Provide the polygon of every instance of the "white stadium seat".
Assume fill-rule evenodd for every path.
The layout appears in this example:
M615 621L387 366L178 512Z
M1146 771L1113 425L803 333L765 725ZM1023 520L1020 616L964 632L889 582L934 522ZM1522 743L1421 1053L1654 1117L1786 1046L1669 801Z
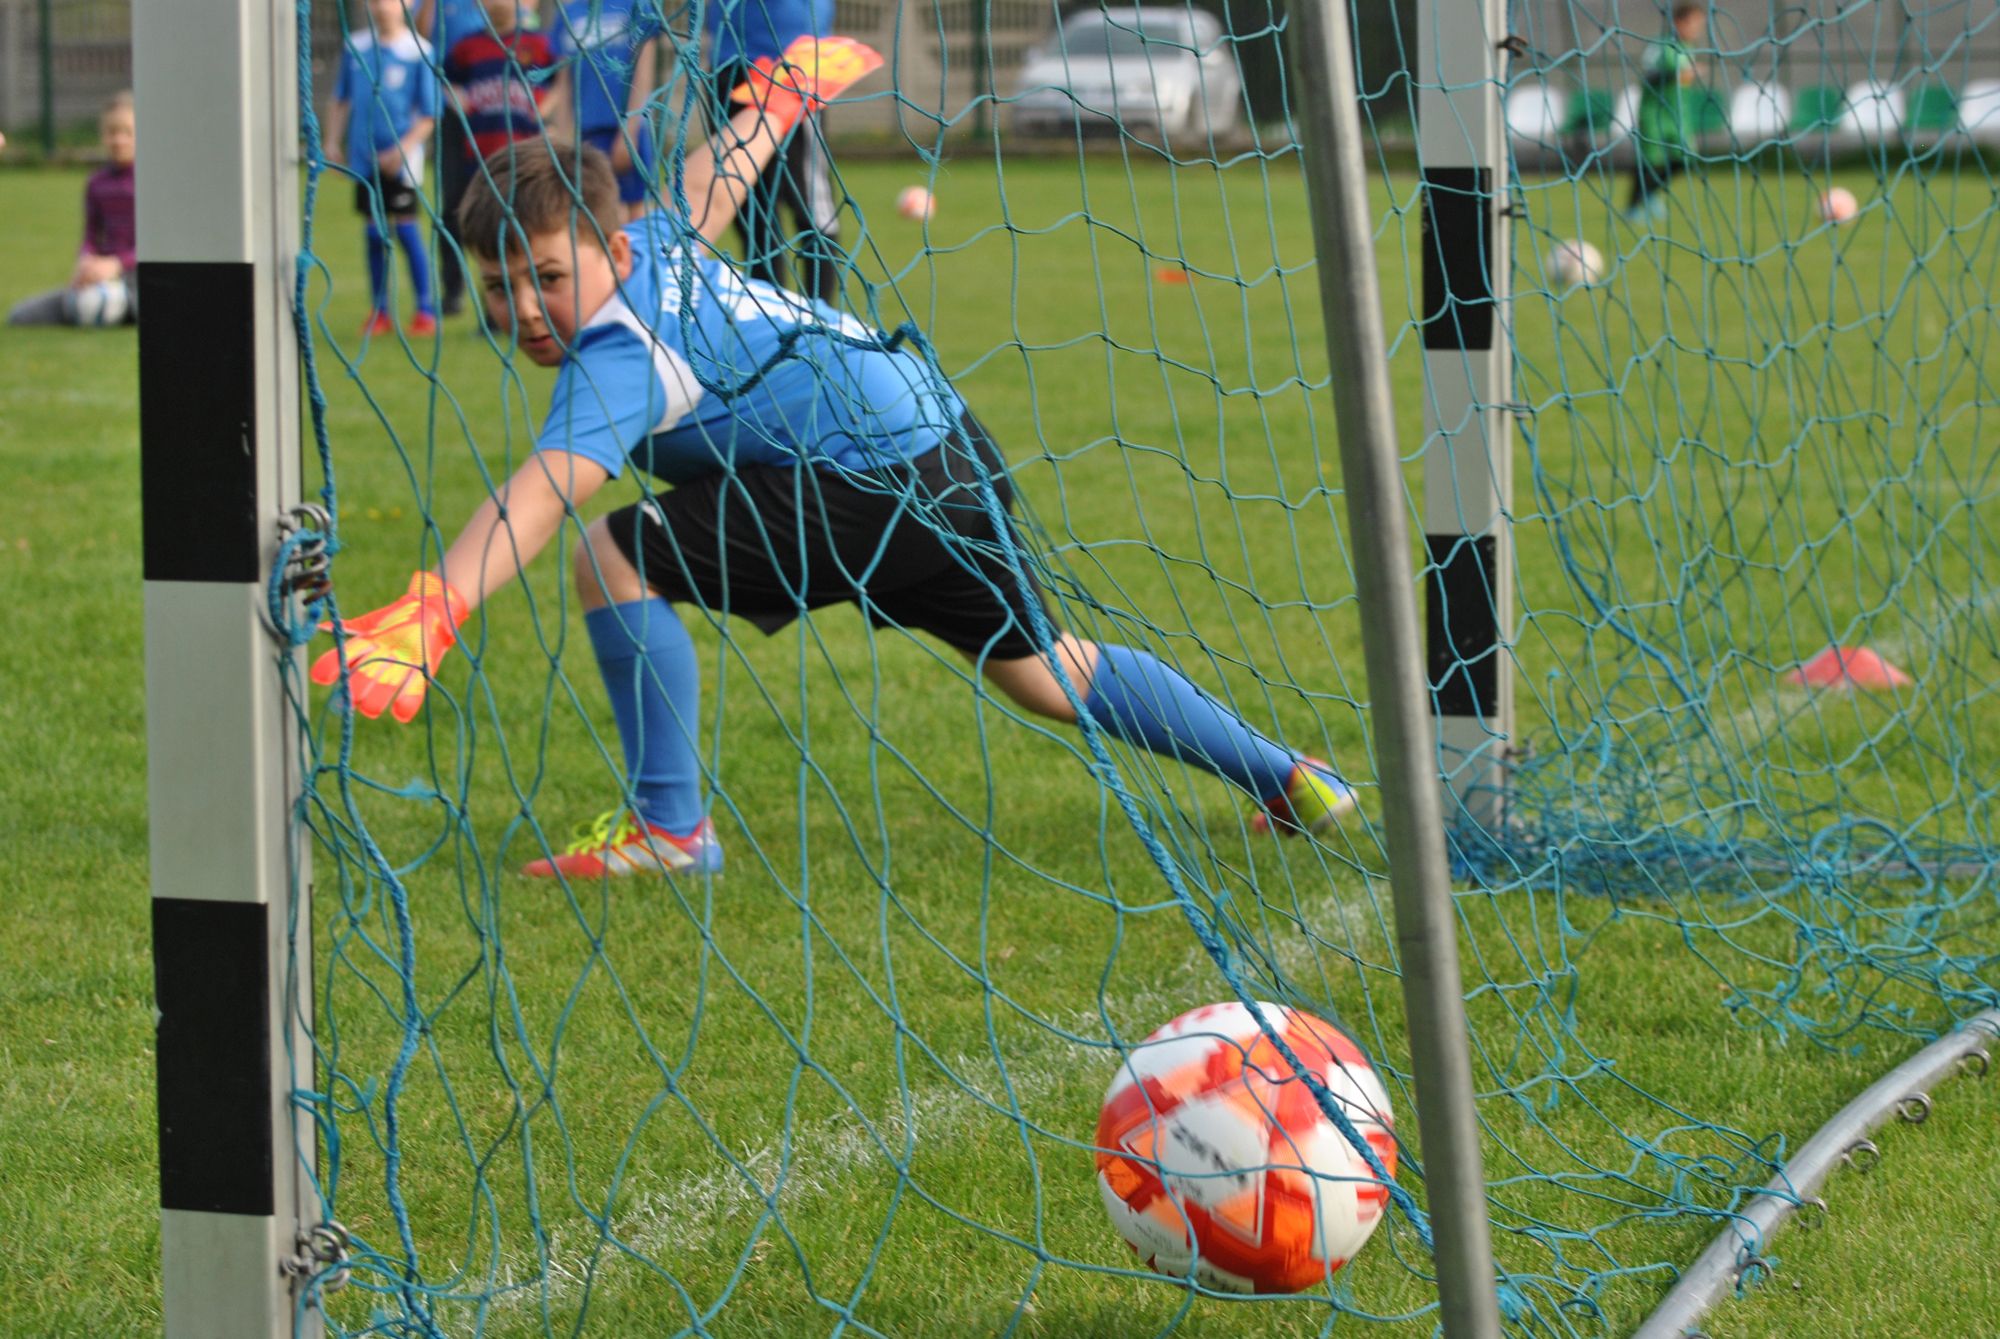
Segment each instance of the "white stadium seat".
M1842 134L1870 140L1892 139L1900 135L1906 114L1906 92L1901 86L1886 86L1870 80L1850 85L1846 92L1846 105L1841 114L1838 128Z
M1728 106L1728 123L1732 136L1741 144L1754 144L1783 138L1790 124L1794 102L1789 89L1776 85L1742 84L1732 92Z
M1525 84L1510 91L1505 98L1505 119L1509 133L1514 138L1531 143L1554 144L1561 138L1564 120L1562 101L1548 85L1539 83Z
M1968 82L1961 91L1958 112L1960 126L1970 135L1985 140L2000 140L2000 80L1983 79Z

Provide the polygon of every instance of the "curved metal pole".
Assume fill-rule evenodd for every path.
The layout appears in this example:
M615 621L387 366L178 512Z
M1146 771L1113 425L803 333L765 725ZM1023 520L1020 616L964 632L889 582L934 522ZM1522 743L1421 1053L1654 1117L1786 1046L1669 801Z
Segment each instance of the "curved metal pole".
M1958 1030L1931 1045L1872 1084L1817 1132L1694 1262L1657 1309L1635 1333L1634 1339L1683 1339L1709 1309L1760 1257L1774 1230L1803 1203L1811 1202L1830 1174L1858 1143L1909 1103L1920 1103L1918 1121L1929 1113L1928 1088L1969 1056L1987 1057L1987 1049L2000 1034L2000 1010L1992 1010L1966 1021Z
M1448 1339L1490 1339L1500 1327L1443 817L1409 546L1409 500L1400 471L1369 213L1353 49L1346 0L1309 0L1291 7L1287 24L1307 175L1367 672L1422 1149L1444 1333Z

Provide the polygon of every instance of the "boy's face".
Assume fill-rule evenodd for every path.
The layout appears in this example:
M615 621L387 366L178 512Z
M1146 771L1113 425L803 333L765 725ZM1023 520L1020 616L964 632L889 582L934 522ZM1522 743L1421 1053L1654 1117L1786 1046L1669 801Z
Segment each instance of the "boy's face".
M632 255L629 237L620 230L608 234L609 253L592 236L574 239L566 229L530 235L525 256L516 245L510 246L505 266L499 258L478 257L483 295L489 320L497 331L513 327L519 349L535 364L549 368L561 363L582 325L615 295L619 283L632 275Z
M102 145L112 163L119 166L129 165L135 160L136 142L135 119L132 110L119 108L105 113L100 123L100 136Z
M1705 13L1696 10L1685 13L1675 21L1676 34L1683 42L1692 43L1699 41L1706 34L1707 20Z
M370 0L369 6L371 18L375 28L379 32L393 35L400 32L406 25L405 0Z

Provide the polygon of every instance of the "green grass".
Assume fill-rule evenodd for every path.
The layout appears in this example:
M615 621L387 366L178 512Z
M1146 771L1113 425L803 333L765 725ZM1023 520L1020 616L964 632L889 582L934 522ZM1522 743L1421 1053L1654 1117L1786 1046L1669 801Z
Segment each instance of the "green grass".
M610 802L614 737L557 554L487 608L423 723L356 730L357 809L408 884L427 1034L403 1104L405 1199L446 1332L824 1334L844 1311L881 1334L1190 1335L1319 1333L1328 1296L1247 1308L1137 1276L1098 1207L1087 1150L1113 1047L1226 990L1071 733L1018 724L939 649L835 610L771 639L697 619L728 874L712 884L560 892L509 872ZM1617 230L1591 192L1529 182L1523 283L1553 237L1591 235L1620 263L1605 286L1517 308L1523 440L1516 484L1522 727L1559 765L1539 773L1563 814L1639 853L1603 880L1498 880L1460 901L1500 1257L1518 1275L1601 1283L1601 1318L1539 1298L1540 1332L1629 1330L1718 1226L1674 1204L1721 1206L1886 1067L2000 986L1991 882L1927 892L1890 878L1798 885L1753 861L1722 874L1661 859L1670 838L1775 847L1866 816L1910 842L1991 849L1994 615L1979 599L1993 557L1987 280L1999 259L1988 182L1966 178L1842 179L1876 207L1843 233L1813 227L1804 180L1683 182L1669 243ZM1009 452L1044 551L1104 609L1067 605L1063 617L1104 637L1151 640L1264 725L1368 778L1366 703L1304 200L1291 160L1219 171L1097 160L950 164L928 236L888 208L912 167L858 163L845 175L872 226L856 243L888 324L913 317ZM101 1334L108 1314L158 1328L131 334L0 331L0 559L10 593L0 830L16 895L0 908L0 1333ZM414 354L376 340L349 378L365 304L355 220L331 190L318 242L335 282L313 281L342 513L341 598L349 612L383 602L476 501L527 450L546 375L504 367L463 322ZM1887 1134L1878 1172L1833 1183L1828 1231L1780 1238L1777 1286L1714 1317L1719 1334L1978 1332L1992 1314L1991 1230L1992 1086L1945 1087L1932 1125ZM1378 832L1362 822L1326 849L1253 840L1221 784L1120 753L1125 775L1239 944L1255 981L1343 1019L1390 1071L1403 1135L1418 1156ZM316 856L319 1042L341 1075L336 1215L362 1240L397 1253L373 1135L400 1026L387 901L345 842ZM1422 485L1413 184L1397 177L1381 193L1384 302L1412 489ZM80 174L0 174L9 302L66 264ZM1898 702L1802 697L1777 676L1836 633L1896 650L1920 681ZM1340 1306L1395 1317L1429 1305L1415 1234L1395 1218L1337 1280ZM380 1299L349 1289L328 1310L357 1328ZM484 1314L464 1297L515 1284ZM1618 632L1580 590L1620 609ZM1185 258L1192 284L1154 278Z

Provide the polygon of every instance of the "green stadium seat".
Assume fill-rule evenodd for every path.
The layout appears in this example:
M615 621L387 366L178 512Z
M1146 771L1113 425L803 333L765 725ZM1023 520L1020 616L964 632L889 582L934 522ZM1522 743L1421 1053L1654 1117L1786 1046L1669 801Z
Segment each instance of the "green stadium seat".
M1690 100L1692 104L1688 132L1695 137L1726 134L1729 128L1728 110L1721 96L1712 88L1703 87L1696 92Z
M1791 130L1795 133L1830 132L1838 125L1847 100L1841 87L1830 85L1814 85L1799 89L1795 99Z
M1586 136L1593 140L1607 140L1612 136L1616 96L1610 90L1596 89L1583 89L1572 95L1564 127L1566 134Z
M1949 131L1956 127L1958 116L1958 95L1952 88L1945 84L1933 82L1921 86L1916 93L1910 116L1909 126L1912 131L1923 133L1937 133Z

